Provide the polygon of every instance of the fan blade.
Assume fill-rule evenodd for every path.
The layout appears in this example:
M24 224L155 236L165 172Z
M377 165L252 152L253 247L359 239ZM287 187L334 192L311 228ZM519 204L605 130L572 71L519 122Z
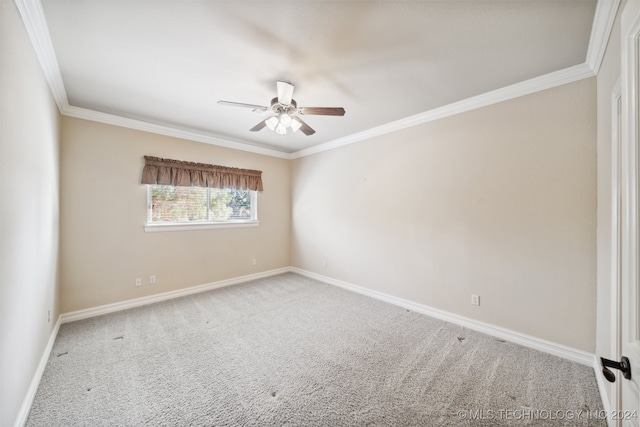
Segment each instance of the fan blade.
M292 115L292 119L299 123L301 125L299 129L301 131L307 136L311 135L315 133L315 130L313 129L301 119L299 117L293 116Z
M281 81L277 81L277 85L278 103L285 105L289 105L291 104L294 86L289 83Z
M303 107L298 109L298 113L305 115L318 115L339 116L344 116L345 112L344 108L340 107Z
M268 119L266 119L260 122L252 128L249 130L252 132L256 132L262 130L265 126L266 128L266 120Z
M262 113L270 109L268 107L252 104L239 103L235 102L225 101L220 100L222 101L218 101L218 104L226 106L238 107L247 108L251 108L253 111Z

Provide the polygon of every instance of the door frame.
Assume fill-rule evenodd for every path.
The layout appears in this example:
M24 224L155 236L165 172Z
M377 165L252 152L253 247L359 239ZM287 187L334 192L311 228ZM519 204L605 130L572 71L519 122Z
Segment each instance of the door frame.
M638 161L639 121L638 117L640 68L640 1L628 1L622 14L621 83L622 103L620 153L622 159L620 175L620 186L622 207L621 224L621 258L622 299L621 312L622 318L621 338L623 354L631 360L632 377L630 381L620 379L622 386L619 402L621 408L638 410L640 403L638 386L640 377L640 341L638 321L640 307L638 287L639 283L639 249L640 239L638 232L639 195L638 190ZM637 419L632 423L638 426Z
M621 316L622 292L621 261L622 226L621 173L622 168L621 145L622 96L621 81L619 77L613 89L611 95L611 238L610 242L611 260L610 269L611 277L611 320L610 329L611 333L610 356L612 360L619 360L622 355L621 325L622 321ZM621 382L621 379L611 385L609 399L610 409L616 411L620 410ZM620 420L609 420L609 426L620 426Z

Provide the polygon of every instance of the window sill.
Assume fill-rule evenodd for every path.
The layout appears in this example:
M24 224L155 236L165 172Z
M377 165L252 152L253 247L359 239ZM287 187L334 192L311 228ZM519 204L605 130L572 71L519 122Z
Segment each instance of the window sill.
M256 227L259 225L259 221L254 221L231 222L207 223L179 224L176 223L158 224L146 224L144 227L145 232L158 232L181 231L189 231L209 229L230 228L252 227Z

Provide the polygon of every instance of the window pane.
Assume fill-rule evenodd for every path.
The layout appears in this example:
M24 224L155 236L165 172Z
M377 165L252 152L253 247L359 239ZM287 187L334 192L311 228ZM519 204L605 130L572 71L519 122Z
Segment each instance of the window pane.
M248 220L252 218L251 193L250 191L242 190L225 190L229 192L231 198L227 206L232 210L228 219L239 220ZM219 191L226 191L224 190L216 190Z
M197 187L179 187L159 185L148 185L149 197L148 223L183 223L206 222L245 221L255 220L255 192L248 190L220 189Z
M207 201L206 188L196 187L183 187L163 186L157 185L151 187L151 222L180 222L203 221L207 221Z

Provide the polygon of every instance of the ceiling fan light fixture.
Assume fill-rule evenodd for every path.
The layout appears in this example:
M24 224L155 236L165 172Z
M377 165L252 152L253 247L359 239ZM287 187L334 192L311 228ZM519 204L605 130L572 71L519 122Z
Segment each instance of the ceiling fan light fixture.
M294 133L301 127L300 123L292 118L289 114L285 112L281 112L278 116L273 116L268 119L264 122L269 129L281 135L287 135L287 129L290 128Z
M293 132L297 132L300 128L302 126L300 122L293 120L290 126L293 131Z
M280 124L286 127L288 127L292 124L293 120L292 119L288 114L284 113L282 114L281 115L279 121Z
M275 131L276 127L279 123L279 121L277 117L273 116L266 120L265 123L270 130Z
M280 123L275 127L276 134L277 133L281 135L286 135L287 131L285 126Z

